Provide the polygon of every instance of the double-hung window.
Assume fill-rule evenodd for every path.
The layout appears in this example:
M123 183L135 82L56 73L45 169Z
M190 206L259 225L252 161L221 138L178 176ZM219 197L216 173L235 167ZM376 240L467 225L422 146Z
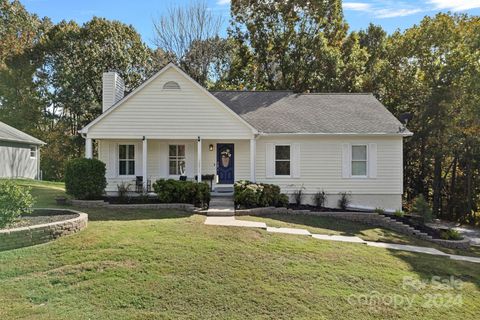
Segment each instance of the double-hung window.
M291 168L290 149L290 145L276 145L275 148L275 175L278 176L290 176Z
M135 175L135 145L119 145L119 175L124 175L128 176Z
M37 147L35 146L31 146L30 149L30 158L32 159L36 159L37 157Z
M186 164L185 155L185 145L169 145L169 174L172 175L185 175L185 162Z
M367 165L368 161L367 150L367 146L365 145L352 145L352 153L351 151L352 156L351 161L352 161L351 166L351 173L352 177L366 177L367 175Z

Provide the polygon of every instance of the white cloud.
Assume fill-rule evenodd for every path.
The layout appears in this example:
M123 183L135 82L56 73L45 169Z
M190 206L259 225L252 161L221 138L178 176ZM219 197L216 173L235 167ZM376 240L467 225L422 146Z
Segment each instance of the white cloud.
M343 9L353 11L363 12L367 13L377 18L388 18L406 16L414 14L423 11L423 10L418 7L407 4L401 1L381 1L376 0L369 2L347 2L343 3Z
M480 0L428 0L427 2L434 5L434 9L445 10L459 11L463 11L478 8L480 8Z
M230 0L217 0L217 5L222 5L220 6L230 4Z
M386 9L381 9L376 11L375 13L376 17L381 18L386 18L399 17L411 15L422 11L423 10L417 8L409 9L401 9L390 8Z
M357 2L345 2L344 4L343 2L343 7L345 10L360 11L369 11L371 8L371 4L367 3Z

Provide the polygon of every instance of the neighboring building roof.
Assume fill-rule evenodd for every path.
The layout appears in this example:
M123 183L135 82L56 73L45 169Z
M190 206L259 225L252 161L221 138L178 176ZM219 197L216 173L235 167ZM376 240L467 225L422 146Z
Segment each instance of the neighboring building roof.
M26 143L36 145L42 145L46 144L46 143L25 133L6 124L2 122L0 122L0 141L9 141L13 142Z
M290 91L215 91L211 93L260 132L267 133L298 133L339 134L393 134L412 135L408 130L401 131L402 125L372 94L311 93L303 94L297 94Z

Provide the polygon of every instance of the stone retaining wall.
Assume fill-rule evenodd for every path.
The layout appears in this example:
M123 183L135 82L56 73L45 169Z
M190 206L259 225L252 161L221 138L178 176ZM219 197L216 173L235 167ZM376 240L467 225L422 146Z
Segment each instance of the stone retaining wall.
M0 230L0 251L35 245L51 241L57 238L75 233L83 229L87 226L88 219L88 215L82 212L66 209L48 209L48 211L56 211L72 213L79 215L72 219L71 219L26 227Z
M137 204L111 204L102 200L71 200L71 204L78 207L89 208L98 208L98 207L114 209L174 209L186 211L191 212L195 210L195 208L192 204L178 203L159 203Z
M236 215L255 215L278 214L301 214L335 218L352 221L374 226L381 227L395 231L402 234L413 236L417 238L435 243L448 248L457 249L468 249L470 246L470 241L466 239L464 240L452 240L434 239L431 236L403 223L376 213L364 212L318 212L307 210L296 210L284 208L267 207L263 208L257 208L240 210L236 210Z

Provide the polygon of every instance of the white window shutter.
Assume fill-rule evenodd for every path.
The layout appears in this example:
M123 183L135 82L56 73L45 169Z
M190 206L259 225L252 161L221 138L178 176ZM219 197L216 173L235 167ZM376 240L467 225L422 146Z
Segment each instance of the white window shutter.
M114 178L118 173L116 168L118 153L117 155L116 145L115 143L108 141L103 141L101 145L105 145L105 150L108 154L107 161L107 178Z
M377 176L377 144L375 143L370 143L368 147L368 173L370 178L376 178Z
M291 164L292 168L292 177L295 178L300 178L300 144L298 143L296 143L292 145L291 160L292 158Z
M119 161L118 157L119 158L118 152L119 144L117 143L110 142L110 146L114 147L113 148L113 152L112 153L113 157L112 162L113 160L113 166L112 166L114 174L113 175L114 177L118 177L120 174Z
M185 155L186 159L185 160L186 162L185 175L190 178L193 178L195 174L194 175L195 169L194 167L195 163L195 149L193 145L194 144L188 143L185 146Z
M134 145L135 151L134 149L135 159L135 176L142 176L143 174L143 162L142 157L143 159L143 153L142 148L143 150L143 144L141 143L135 143Z
M274 159L274 152L275 152L274 148L274 144L270 143L267 143L266 146L266 177L269 178L273 178L274 176L274 166L275 168Z
M169 174L169 151L168 144L162 142L159 147L160 152L159 159L159 163L160 171L159 169L160 177L163 178L168 178Z
M342 178L350 178L351 174L351 157L350 155L351 151L350 144L346 143L342 144Z

